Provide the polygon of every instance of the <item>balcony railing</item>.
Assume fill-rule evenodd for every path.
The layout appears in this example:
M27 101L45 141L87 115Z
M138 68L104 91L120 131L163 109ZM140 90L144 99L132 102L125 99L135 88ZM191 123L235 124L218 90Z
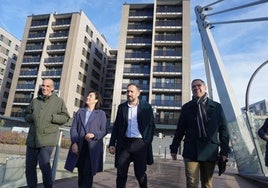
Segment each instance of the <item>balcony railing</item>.
M25 50L42 50L43 49L43 45L34 45L30 46L26 46Z
M150 72L150 70L149 69L139 68L124 68L124 73L129 73L138 74L136 73L141 74L149 74Z
M25 98L19 97L15 97L14 99L14 103L30 103L32 99L33 98L27 98L28 96Z
M152 105L157 106L161 106L176 107L180 107L182 103L180 102L182 101L167 100L152 100L151 103Z
M63 37L68 37L69 32L62 32L58 33L53 33L49 35L50 38L54 38Z
M66 44L61 44L63 45L53 45L47 46L47 50L65 50L66 48Z
M168 89L180 89L182 88L182 84L180 83L153 83L152 85L153 89L158 89L156 88L161 89L165 89L163 90Z
M182 8L180 7L158 7L156 10L157 13L173 13L182 12Z
M125 53L125 58L151 58L151 53L137 53L134 52L130 53Z
M32 89L30 90L35 89L35 85L33 84L17 84L17 87L15 88L20 89Z
M28 36L29 39L34 38L41 38L45 37L46 33L30 33Z
M156 36L155 37L155 41L182 41L182 36L178 36L168 35L158 35Z
M56 63L63 62L64 60L64 56L60 56L58 57L53 57L45 58L44 62L47 63L53 63L51 64Z
M182 56L182 52L180 51L174 51L160 50L155 50L154 52L154 56Z
M127 44L132 43L140 43L151 44L152 43L152 39L150 38L128 38L127 40Z
M23 63L27 63L36 62L40 62L40 57L32 57L30 58L23 58Z
M32 21L31 26L32 27L40 26L44 26L48 25L48 20L44 20L46 21Z
M61 76L62 71L60 70L47 70L49 71L44 71L42 72L42 76Z
M138 84L141 90L145 90L148 91L149 89L149 85L143 84ZM122 89L125 90L127 89L127 85L130 83L123 83L122 85Z
M37 76L38 72L37 70L21 70L20 72L20 76Z
M134 16L143 17L152 17L153 15L153 11L150 12L146 11L143 12L141 11L137 12L130 12L129 15L131 17L136 17Z
M182 26L182 22L179 20L166 20L164 21L156 21L156 26L161 26L164 27L162 26L167 27L175 27Z
M72 20L60 20L62 21L57 21L52 23L52 26L56 26L65 25L69 25L71 21Z
M152 25L128 25L128 29L131 30L142 30L140 29L145 30L151 30L152 29Z
M153 69L154 72L182 72L182 68L181 67L171 66L154 66Z

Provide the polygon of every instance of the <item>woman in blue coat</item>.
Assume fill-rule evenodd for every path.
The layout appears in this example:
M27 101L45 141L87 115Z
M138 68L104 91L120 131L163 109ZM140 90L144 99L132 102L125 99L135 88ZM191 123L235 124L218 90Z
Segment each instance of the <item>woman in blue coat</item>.
M79 109L75 115L73 120L71 129L70 130L71 144L66 161L65 165L65 169L72 172L76 166L78 169L78 184L79 188L91 188L93 183L93 176L98 172L103 171L103 138L106 134L106 125L107 119L104 111L100 110L101 98L98 92L93 91L89 93L86 101L87 107Z
M265 158L265 164L268 168L268 118L267 118L262 126L258 131L258 136L259 134L260 138L266 141L266 145Z

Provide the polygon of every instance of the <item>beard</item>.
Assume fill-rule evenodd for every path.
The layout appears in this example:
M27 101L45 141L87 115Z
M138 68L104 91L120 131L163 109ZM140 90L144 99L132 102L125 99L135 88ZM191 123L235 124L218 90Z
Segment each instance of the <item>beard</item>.
M129 96L128 95L127 99L129 102L133 102L134 100L134 98Z

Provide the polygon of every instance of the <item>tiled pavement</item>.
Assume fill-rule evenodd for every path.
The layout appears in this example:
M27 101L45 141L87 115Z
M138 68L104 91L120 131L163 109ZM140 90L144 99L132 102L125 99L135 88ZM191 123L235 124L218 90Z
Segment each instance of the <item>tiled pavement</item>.
M162 159L160 160L156 160L154 164L148 167L147 171L148 179L148 187L159 188L186 188L185 181L184 168L183 161L181 160L174 161L170 159ZM254 181L257 179L251 179L240 176L237 172L233 167L228 167L226 171L223 175L219 176L216 168L213 183L213 187L218 188L263 188L268 187L268 179L265 177L263 178L264 184L259 181ZM111 169L97 174L94 178L93 188L115 188L116 186L115 182L116 178L116 169ZM77 177L65 178L67 179L56 180L53 187L56 188L77 188ZM132 164L129 169L129 174L127 184L127 188L137 188L139 187L134 175ZM41 184L37 187L43 187Z

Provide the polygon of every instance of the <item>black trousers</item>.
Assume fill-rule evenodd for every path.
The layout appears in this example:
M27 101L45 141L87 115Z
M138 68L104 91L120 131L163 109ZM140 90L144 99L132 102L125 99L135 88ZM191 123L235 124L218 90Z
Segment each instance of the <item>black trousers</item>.
M117 169L117 178L116 180L117 188L125 188L126 186L127 179L128 173L128 169L131 162L135 163L134 164L134 169L135 175L138 181L141 188L147 188L147 177L146 173L147 165L147 149L148 147L146 143L140 138L126 138L126 146L119 157L119 161Z
M93 182L93 178L91 170L91 162L89 153L88 144L85 140L83 144L83 145L79 158L77 165L78 169L78 187L81 188L92 188Z

